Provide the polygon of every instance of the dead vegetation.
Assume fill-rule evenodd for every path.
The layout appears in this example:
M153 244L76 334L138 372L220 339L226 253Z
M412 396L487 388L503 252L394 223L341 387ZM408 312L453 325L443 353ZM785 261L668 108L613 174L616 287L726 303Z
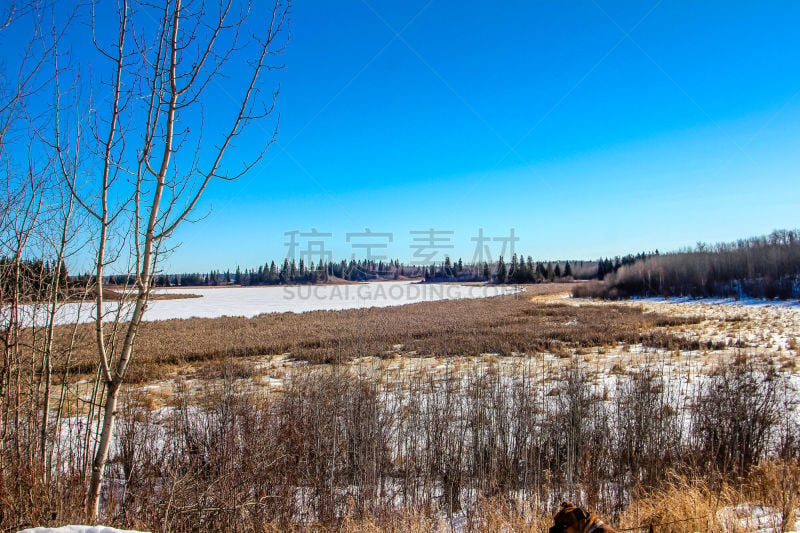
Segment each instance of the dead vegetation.
M688 531L713 531L741 533L755 530L788 531L795 526L797 520L798 500L800 496L800 463L796 459L767 461L753 468L746 475L724 479L712 479L696 475L671 473L663 483L654 488L636 490L631 503L620 516L618 522L620 528L632 528L653 525L659 533L682 533ZM758 507L766 507L778 511L773 516L759 522Z
M144 360L128 389L105 490L104 521L111 525L159 531L503 531L543 531L561 500L575 500L623 529L658 524L657 531L745 531L737 514L753 503L780 511L782 523L791 525L800 497L797 479L800 442L794 379L773 353L730 349L712 357L697 348L708 340L697 332L719 324L745 329L750 318L733 321L651 310L647 305L571 302L544 293L479 300L441 301L394 308L145 323L139 353ZM85 421L95 380L78 347L69 368L89 374L63 388L67 393L59 447L55 448L50 486L40 484L42 466L35 460L15 465L2 501L6 526L61 524L81 519L88 458L81 454L93 441ZM28 450L32 433L14 433L15 445ZM91 329L79 327L78 337L91 335ZM779 357L794 358L788 347Z
M576 306L560 303L545 303L517 295L483 299L428 302L396 307L293 313L267 314L252 318L230 317L149 322L142 324L137 343L137 356L140 362L130 379L135 382L143 380L158 369L153 364L177 364L230 357L289 353L293 358L314 363L333 363L366 356L385 357L399 353L412 356L465 356L495 353L500 355L550 353L569 355L579 349L600 346L615 346L622 343L664 348L699 349L702 341L681 337L670 332L670 328L700 322L698 317L665 316L629 306L591 305ZM77 372L94 372L89 346L83 346L92 340L91 326L79 326L78 337L87 340L77 348L72 364ZM56 334L71 335L72 329L62 327Z
M795 393L785 386L786 377L748 360L721 367L684 399L673 391L682 378L653 363L605 385L595 382L579 356L545 375L533 369L507 375L490 356L483 364L446 366L438 372L405 373L386 380L358 367L342 365L297 366L283 389L271 394L249 386L237 359L213 362L202 382L181 381L167 409L153 409L150 387L128 394L109 471L105 521L119 526L161 531L407 531L542 531L560 500L574 500L623 528L658 525L657 531L739 531L735 507L756 504L779 510L784 524L791 524L800 496L800 431L791 412ZM79 517L83 470L65 468L55 474L49 490L21 470L3 505L14 525L64 523ZM57 464L69 465L82 459L71 455L87 437L70 419L65 427L65 447L58 450ZM737 438L725 432L764 436L761 442L722 447ZM748 383L774 382L772 389L753 393ZM718 419L721 433L709 432L708 417Z

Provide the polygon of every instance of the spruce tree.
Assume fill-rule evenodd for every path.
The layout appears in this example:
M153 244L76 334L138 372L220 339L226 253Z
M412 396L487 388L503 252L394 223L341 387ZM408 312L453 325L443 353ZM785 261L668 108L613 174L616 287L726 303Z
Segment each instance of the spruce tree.
M497 275L497 279L496 277L498 283L505 283L507 276L507 270L502 256L500 256L498 260Z
M538 272L540 278L545 279L547 278L547 271L543 263L538 261L537 266L537 274Z

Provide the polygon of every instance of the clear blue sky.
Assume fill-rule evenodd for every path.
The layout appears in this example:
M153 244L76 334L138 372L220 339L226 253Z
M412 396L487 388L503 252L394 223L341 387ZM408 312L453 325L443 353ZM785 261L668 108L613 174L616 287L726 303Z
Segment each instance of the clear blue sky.
M537 258L590 258L658 248L665 251L701 241L724 241L800 225L800 5L796 2L528 2L447 2L442 0L397 2L373 1L297 2L292 11L292 36L281 77L279 141L261 166L240 182L217 184L206 199L214 205L210 218L181 232L182 248L171 258L174 269L235 265L249 266L286 255L285 230L332 232L327 244L339 258L353 252L344 235L368 228L395 234L385 253L409 261L413 255L409 231L432 228L452 231L450 254L471 259L479 227L489 237L505 237L513 227L520 239L515 248Z
M309 1L292 5L290 44L283 58L286 68L274 77L281 84L279 139L261 164L239 182L213 184L200 207L211 215L176 234L182 245L170 258L168 271L188 271L255 266L287 255L285 231L333 232L326 245L337 259L356 251L345 240L346 232L391 232L395 238L384 253L408 262L412 257L410 230L452 230L450 256L471 260L479 227L487 237L504 237L513 227L519 239L516 250L537 258L594 258L657 248L663 251L700 242L724 241L800 226L800 3L791 1L758 2L628 1L509 2L348 0L341 2Z

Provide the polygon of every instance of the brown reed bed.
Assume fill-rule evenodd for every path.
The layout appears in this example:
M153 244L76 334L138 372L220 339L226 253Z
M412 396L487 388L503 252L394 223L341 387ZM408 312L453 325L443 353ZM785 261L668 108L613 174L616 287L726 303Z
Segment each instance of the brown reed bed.
M700 322L698 317L673 317L647 312L630 305L547 303L523 294L491 298L427 302L395 307L296 313L265 314L253 318L233 317L160 321L143 323L138 336L132 380L148 378L147 372L154 370L150 364L180 364L219 358L288 353L295 359L316 363L339 362L366 356L386 357L401 354L411 356L471 356L489 353L501 355L548 353L567 355L579 349L624 343L683 350L700 348L698 341L672 334L671 327ZM95 370L93 325L83 325L78 328L79 345L71 363L73 371L91 372ZM63 327L58 334L70 335L73 328Z

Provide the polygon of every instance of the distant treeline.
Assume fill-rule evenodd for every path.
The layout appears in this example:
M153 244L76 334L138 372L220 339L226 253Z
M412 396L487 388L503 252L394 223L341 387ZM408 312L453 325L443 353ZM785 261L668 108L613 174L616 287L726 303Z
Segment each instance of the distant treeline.
M454 262L447 256L443 262L430 265L406 265L397 260L382 261L366 260L355 260L325 263L309 263L285 259L280 268L274 260L255 269L213 270L207 273L188 273L162 274L155 277L155 286L213 286L236 285L246 286L326 283L335 280L360 282L381 280L420 279L430 283L447 282L532 283L578 279L596 279L599 261L534 262L530 255L526 259L515 254L507 264L501 256L496 263L467 264L460 259ZM117 284L122 284L132 281L126 276L110 276L107 281ZM615 262L620 265L620 257ZM614 263L609 261L612 269Z
M549 261L534 261L532 257L515 254L507 262L502 256L495 262L466 263L459 259L453 262L447 255L442 262L429 265L407 265L396 259L384 261L366 260L308 263L303 260L284 259L282 263L270 261L256 268L217 270L206 272L157 274L153 283L160 287L240 285L245 286L315 284L342 281L356 282L407 279L421 279L428 283L453 282L478 282L508 284L520 284L562 281L619 279L618 273L629 273L633 267L639 268L646 263L650 266L657 259L697 253L693 251L662 255L655 251L595 260ZM624 297L622 292L604 289L607 285L587 285L582 291L592 290L598 296ZM105 277L107 283L119 285L129 284L134 281L132 275L113 275ZM74 286L90 286L93 280L92 274L83 274L72 278ZM642 294L640 289L629 294ZM717 245L715 248L731 245Z
M325 283L332 280L363 281L386 279L399 279L403 277L422 277L422 267L406 266L395 260L385 261L357 260L323 263L324 262L306 264L302 258L299 262L286 258L280 267L273 261L256 268L242 270L239 266L233 272L216 270L205 273L162 274L155 277L156 286L209 286L232 285L250 286L263 285L307 284Z
M474 281L515 284L532 283L539 283L549 281L562 281L576 279L591 279L595 277L598 270L598 262L592 261L579 261L551 262L534 261L532 257L514 254L508 264L501 255L496 263L463 264L460 259L453 264L448 256L443 263L426 268L423 276L426 282L465 281Z
M62 262L59 270L57 261L44 261L40 259L23 259L17 260L7 257L0 257L0 301L7 302L14 300L21 302L46 300L58 280L59 294L65 294L68 289L68 273L66 265Z
M700 243L694 248L673 253L638 256L632 261L604 274L602 282L582 285L573 291L574 295L610 298L625 298L634 296L695 297L717 297L787 299L800 297L800 230L778 230L769 235L740 240L735 242L710 245Z
M515 254L507 261L501 256L497 262L464 263L461 259L453 261L447 256L442 262L429 265L407 265L396 259L387 261L357 260L317 263L284 259L282 263L270 261L256 268L211 271L203 273L165 273L154 276L154 285L161 287L239 285L243 286L313 284L343 281L357 282L382 280L419 279L429 283L452 282L477 282L507 284L520 284L576 280L593 281L574 288L574 295L581 297L624 298L635 296L749 297L786 299L800 297L800 230L780 230L769 235L714 245L698 244L695 248L661 254L658 250L589 261L534 261L532 257ZM56 270L53 261L23 260L18 265L10 258L0 258L0 295L7 301L13 285L24 288L22 298L40 298L53 283ZM67 265L61 264L59 291L66 291L66 287L91 287L94 277L90 274L67 277ZM129 274L106 277L106 283L122 285L134 282ZM14 283L14 276L20 276L19 286Z

